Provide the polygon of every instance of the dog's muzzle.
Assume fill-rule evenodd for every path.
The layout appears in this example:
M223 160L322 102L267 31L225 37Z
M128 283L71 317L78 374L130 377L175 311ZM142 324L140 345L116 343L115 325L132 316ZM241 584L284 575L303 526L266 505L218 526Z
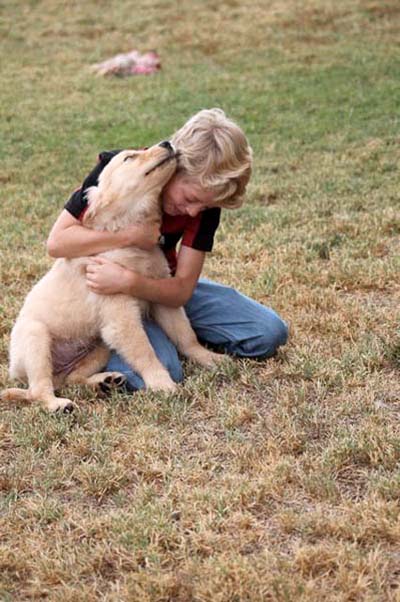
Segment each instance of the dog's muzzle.
M159 144L160 147L165 148L169 151L169 155L163 159L151 168L146 172L145 171L145 176L146 176L155 170L159 167L173 159L178 159L179 155L180 155L179 151L176 151L173 145L168 141L164 141Z

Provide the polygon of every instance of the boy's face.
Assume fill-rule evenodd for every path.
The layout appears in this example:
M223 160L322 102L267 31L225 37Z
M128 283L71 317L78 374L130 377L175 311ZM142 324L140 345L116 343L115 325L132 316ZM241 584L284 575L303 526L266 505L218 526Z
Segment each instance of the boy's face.
M203 189L183 175L178 173L171 178L162 191L162 203L163 211L168 214L173 216L182 215L188 215L192 217L197 217L198 213L208 208L215 206L213 201L214 193L211 191Z

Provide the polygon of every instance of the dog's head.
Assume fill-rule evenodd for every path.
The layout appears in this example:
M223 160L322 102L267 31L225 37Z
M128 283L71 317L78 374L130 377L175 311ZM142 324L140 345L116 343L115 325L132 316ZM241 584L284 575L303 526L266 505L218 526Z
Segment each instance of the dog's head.
M158 220L161 214L160 197L161 190L174 173L177 163L177 154L173 146L169 142L165 141L144 150L124 150L115 155L102 171L99 177L98 185L87 189L88 209L83 218L83 223L88 226L99 227L111 230L117 230L129 224L146 220Z

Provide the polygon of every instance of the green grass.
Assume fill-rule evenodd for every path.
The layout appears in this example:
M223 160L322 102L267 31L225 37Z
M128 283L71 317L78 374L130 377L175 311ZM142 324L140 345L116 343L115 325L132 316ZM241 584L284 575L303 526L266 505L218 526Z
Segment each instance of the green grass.
M6 386L9 334L26 293L52 263L45 253L45 238L64 203L103 149L148 145L169 136L200 108L220 106L244 128L255 151L255 167L246 204L240 210L224 213L213 253L206 262L205 275L235 287L277 310L290 324L291 340L276 359L260 362L234 360L211 374L187 365L185 383L174 398L144 393L96 401L88 390L69 389L80 409L71 416L51 417L36 407L3 407L0 416L0 594L2 600L186 602L399 601L400 390L399 379L399 269L400 199L398 190L400 85L398 44L400 9L396 0L284 1L186 0L179 5L165 0L69 3L33 0L1 3L0 15L3 61L0 82L1 231L0 236L0 388ZM89 64L134 48L159 50L163 69L155 76L120 79L95 78Z

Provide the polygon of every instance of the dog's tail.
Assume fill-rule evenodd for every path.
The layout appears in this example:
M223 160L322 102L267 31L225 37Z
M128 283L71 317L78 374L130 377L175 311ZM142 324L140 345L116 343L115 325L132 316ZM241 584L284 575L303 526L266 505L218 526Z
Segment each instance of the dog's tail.
M29 389L14 388L6 389L0 393L0 399L3 401L10 401L27 402L31 401L29 393Z

